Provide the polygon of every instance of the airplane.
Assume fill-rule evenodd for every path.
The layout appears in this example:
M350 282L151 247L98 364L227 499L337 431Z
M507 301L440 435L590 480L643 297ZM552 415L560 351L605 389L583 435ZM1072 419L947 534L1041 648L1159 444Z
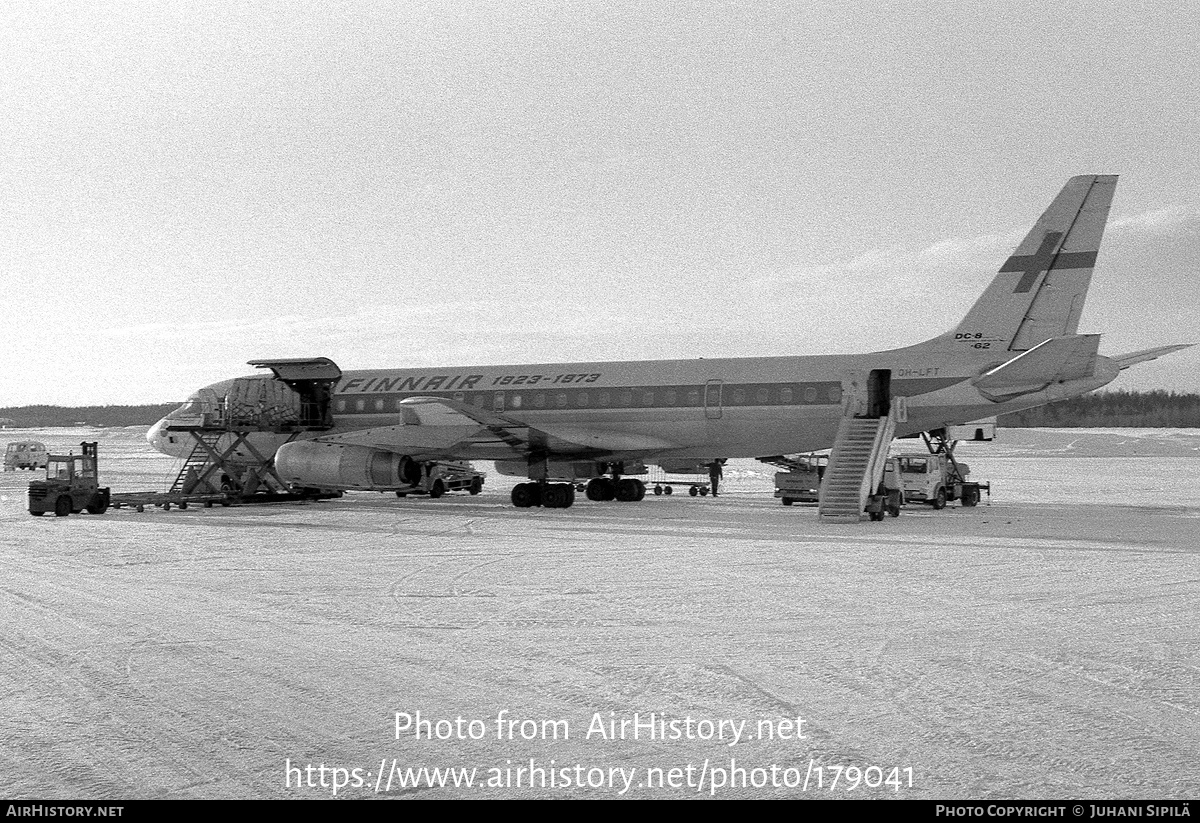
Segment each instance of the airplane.
M575 501L575 483L585 482L589 500L637 501L645 497L644 466L654 463L669 471L726 458L769 456L830 448L844 416L877 416L902 403L895 434L900 437L1017 411L1090 392L1111 382L1121 370L1192 345L1169 345L1111 357L1098 354L1100 336L1077 331L1117 181L1117 175L1072 176L956 327L922 343L866 354L689 359L347 371L325 358L250 361L272 372L208 385L153 427L146 436L157 450L183 459L193 446L170 430L230 404L235 395L300 409L298 425L248 433L233 457L271 459L282 478L299 487L389 490L420 480L422 467L438 461L491 460L501 473L528 478L511 491L515 507L566 508Z

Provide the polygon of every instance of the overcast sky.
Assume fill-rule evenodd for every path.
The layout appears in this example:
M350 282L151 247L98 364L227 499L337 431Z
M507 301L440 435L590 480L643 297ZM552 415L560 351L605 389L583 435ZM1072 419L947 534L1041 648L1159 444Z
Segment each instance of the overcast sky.
M612 359L856 352L917 342L953 327L1068 177L1095 172L1122 176L1080 332L1103 332L1102 354L1200 339L1200 15L1190 3L1084 2L910 3L680 2L162 3L5 2L0 5L0 405L175 402L207 382L247 373L254 357L329 356L345 369ZM1200 391L1200 349L1125 372L1111 387Z

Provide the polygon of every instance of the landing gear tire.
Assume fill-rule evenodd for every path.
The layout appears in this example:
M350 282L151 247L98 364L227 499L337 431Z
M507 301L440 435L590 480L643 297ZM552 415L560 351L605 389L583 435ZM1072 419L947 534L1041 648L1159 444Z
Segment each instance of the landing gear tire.
M936 493L932 505L935 510L940 510L945 508L947 500L946 499L946 493L944 488L939 488Z
M547 484L542 491L542 505L548 508L568 508L573 504L575 496L574 485L564 483L562 484Z
M437 499L444 495L445 491L445 486L442 480L438 478L433 484L428 495L432 499Z
M589 500L600 502L610 501L616 499L616 491L617 485L610 478L597 478L590 481L587 486L586 495Z
M699 487L699 495L703 497L707 496L710 490L706 487Z
M483 486L483 481L481 477L474 477L471 482L470 486L468 490L469 494L473 496L481 493Z
M65 517L70 515L72 510L71 499L66 496L61 496L56 500L55 507L55 517Z
M696 497L700 493L698 487L692 485L689 489L689 496Z
M616 483L615 498L621 502L636 502L642 500L645 496L646 490L643 482L635 479L626 478L620 480Z
M673 487L669 485L667 485L664 490L664 493L669 496L673 494Z
M663 489L661 485L655 485L653 491L656 496L661 496L663 493Z
M535 506L541 505L541 490L536 483L521 483L513 487L511 494L512 503L515 507L522 508L529 508Z

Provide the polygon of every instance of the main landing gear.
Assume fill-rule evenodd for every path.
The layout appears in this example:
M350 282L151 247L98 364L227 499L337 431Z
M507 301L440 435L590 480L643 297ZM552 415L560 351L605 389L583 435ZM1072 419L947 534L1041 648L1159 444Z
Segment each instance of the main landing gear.
M645 484L641 480L630 478L624 478L616 479L604 477L591 480L587 486L586 495L589 500L598 501L607 501L636 502L642 500L646 494Z
M511 497L514 507L527 508L539 506L547 508L569 508L575 501L575 485L568 483L552 483L535 481L517 484L512 490ZM646 486L641 480L630 478L615 478L602 477L591 480L586 486L586 496L590 501L607 501L636 502L642 500L646 494Z
M514 506L520 508L527 508L537 506L548 508L568 508L573 505L575 498L575 487L571 484L565 483L526 482L518 484L512 488L511 498Z

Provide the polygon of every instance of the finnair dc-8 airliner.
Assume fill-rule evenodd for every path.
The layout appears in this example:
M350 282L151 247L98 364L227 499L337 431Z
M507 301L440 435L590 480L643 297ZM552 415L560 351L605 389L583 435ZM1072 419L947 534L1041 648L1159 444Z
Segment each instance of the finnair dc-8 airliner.
M644 483L629 475L644 473L646 465L693 466L721 458L778 455L832 447L840 423L846 416L884 414L898 402L904 406L894 433L901 436L1007 413L1086 393L1109 383L1123 369L1187 346L1172 345L1116 356L1098 355L1099 336L1077 330L1117 180L1114 175L1072 177L962 320L953 330L914 345L867 354L794 356L342 371L329 359L252 361L271 372L225 381L202 389L151 429L147 437L158 450L183 458L193 446L169 430L240 397L292 397L301 411L293 423L251 433L246 440L289 483L302 487L389 490L410 485L425 466L440 461L493 460L501 472L529 478L512 490L515 506L567 507L574 503L574 483L587 481L590 500L639 500L645 493Z

